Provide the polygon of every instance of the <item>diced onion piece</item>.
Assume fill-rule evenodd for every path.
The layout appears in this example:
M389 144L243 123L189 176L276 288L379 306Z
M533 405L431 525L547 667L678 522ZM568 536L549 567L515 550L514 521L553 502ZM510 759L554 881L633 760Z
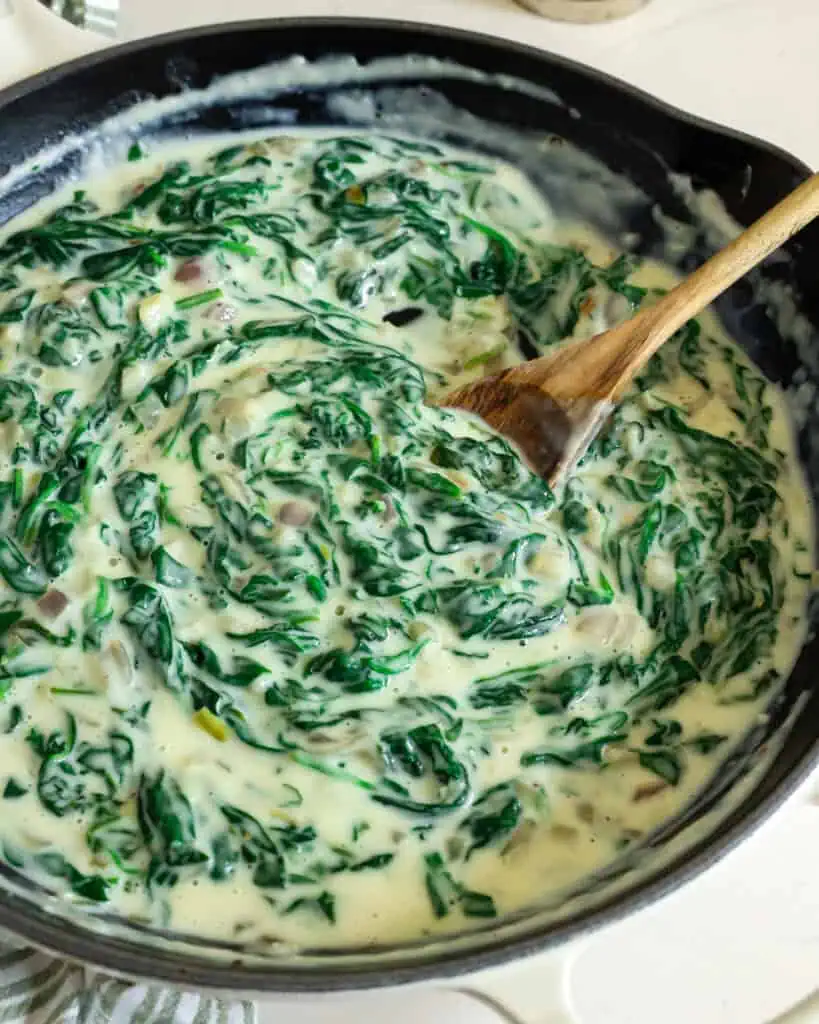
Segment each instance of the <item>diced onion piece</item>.
M0 424L0 438L3 442L3 446L6 451L11 450L23 439L24 429L22 425L16 420L10 419Z
M7 348L7 351L12 351L12 346L16 346L22 339L23 335L23 329L22 324L14 323L0 327L0 346ZM0 354L0 362L3 358Z
M471 485L471 480L468 475L458 470L457 469L442 469L442 475L446 476L450 481L462 490L469 490Z
M255 497L238 477L228 472L224 471L216 474L219 483L227 496L235 501L245 505L252 505Z
M527 567L531 573L547 581L559 583L567 583L572 574L572 565L570 553L559 544L547 538L532 556L529 561Z
M247 148L249 153L261 155L273 154L287 156L293 155L303 142L298 137L285 135L276 135L250 144Z
M62 300L67 304L75 308L81 308L86 302L93 286L89 282L83 281L73 281L64 288L62 294Z
M120 641L113 641L108 648L112 661L129 681L132 677L133 673L133 667L130 655L124 644Z
M151 364L147 361L137 361L126 366L123 370L121 378L121 394L124 401L131 401L141 392L150 378L151 372Z
M601 647L622 650L629 649L637 638L642 621L636 612L631 612L622 607L594 606L582 610L578 615L575 622L575 630L585 641L599 644Z
M502 849L500 854L504 857L513 856L517 853L522 852L530 847L537 831L537 827L534 821L528 820L524 820L516 828Z
M258 386L261 381L249 382L246 388L235 388L237 394L230 397L220 398L213 407L215 415L222 419L222 431L227 441L234 443L263 427L267 414L264 395L258 396ZM251 389L255 389L256 393L252 393Z
M151 334L156 334L162 326L163 322L171 316L173 309L172 301L163 293L155 293L140 301L138 308L138 318L143 327Z
M193 258L185 261L179 266L173 276L175 281L182 282L201 281L204 276L204 268L202 263L198 258Z
M69 604L69 599L62 591L52 588L47 591L37 602L37 608L43 615L52 620L58 618Z
M646 783L639 786L635 789L632 795L632 803L639 803L652 798L669 789L669 785L666 782L658 780L658 781Z
M235 319L238 314L237 308L231 304L226 302L216 302L211 306L206 314L207 319L225 323L230 322Z
M646 581L651 587L659 591L670 590L676 583L676 571L673 563L669 557L655 554L648 557L645 564Z
M130 652L126 644L119 640L113 640L102 650L98 665L103 687L107 690L108 698L114 706L127 706L133 703L136 690L141 689L135 675L135 670Z
M306 746L312 751L318 753L333 753L350 750L366 738L366 732L360 722L351 722L347 721L326 729L312 731L308 736Z
M434 627L429 623L420 619L416 619L408 624L407 629L407 634L411 640L418 640L422 638L434 639L436 634Z
M310 505L305 502L291 500L282 504L278 509L277 518L282 524L293 527L301 527L309 525L315 514L315 509Z
M316 285L318 278L318 273L314 262L300 258L293 261L291 268L291 273L298 284L307 289L311 289Z
M164 409L161 400L154 390L150 390L141 401L133 406L133 410L134 414L144 428L148 431L155 426Z

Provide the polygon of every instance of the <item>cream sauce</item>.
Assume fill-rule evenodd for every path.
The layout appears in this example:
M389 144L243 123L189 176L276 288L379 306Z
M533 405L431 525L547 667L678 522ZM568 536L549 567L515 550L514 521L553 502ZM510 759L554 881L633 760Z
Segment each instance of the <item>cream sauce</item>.
M2 445L10 466L2 513L3 608L11 615L3 638L0 763L8 774L0 830L7 860L39 875L62 876L67 897L104 897L124 915L206 935L313 946L383 943L466 926L559 892L604 866L688 802L755 721L800 648L812 555L812 516L782 401L709 315L663 350L556 503L482 423L422 406L422 388L443 389L517 360L516 320L543 346L604 329L674 280L662 266L618 267L616 253L584 227L560 222L514 168L440 147L413 149L405 140L279 137L217 159L201 144L133 163L86 186L98 209L70 211L70 221L107 227L60 262L38 236L11 236L0 253L9 271L0 375L33 389L38 413L26 416L26 389L0 401ZM151 201L153 183L184 155L192 169ZM44 416L54 416L54 451L37 447ZM51 465L61 477L42 505L33 502ZM21 624L28 619L67 639L61 647ZM421 314L400 328L383 320L409 308ZM70 534L71 557L48 552ZM43 222L41 207L12 228ZM153 250L143 236L168 232Z

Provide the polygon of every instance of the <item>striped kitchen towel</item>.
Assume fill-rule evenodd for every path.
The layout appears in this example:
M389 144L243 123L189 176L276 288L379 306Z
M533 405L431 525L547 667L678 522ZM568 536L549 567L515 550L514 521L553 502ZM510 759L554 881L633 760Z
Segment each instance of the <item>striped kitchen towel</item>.
M256 1008L251 1002L221 1000L161 987L123 982L78 965L62 962L36 951L0 943L0 1024L256 1024Z

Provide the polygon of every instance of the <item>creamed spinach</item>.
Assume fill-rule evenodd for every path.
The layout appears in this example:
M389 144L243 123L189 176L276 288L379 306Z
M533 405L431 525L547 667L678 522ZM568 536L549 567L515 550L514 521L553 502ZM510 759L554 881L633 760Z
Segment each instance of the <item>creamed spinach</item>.
M572 478L554 495L503 440L466 415L427 407L427 396L539 349L604 328L655 297L671 279L560 223L511 167L401 138L305 135L146 158L135 144L128 167L7 230L0 252L0 851L6 862L89 907L110 905L139 920L250 942L337 945L414 938L434 928L459 929L578 882L679 808L717 769L787 672L800 642L803 605L812 569L810 513L780 399L712 319L690 323L655 357Z

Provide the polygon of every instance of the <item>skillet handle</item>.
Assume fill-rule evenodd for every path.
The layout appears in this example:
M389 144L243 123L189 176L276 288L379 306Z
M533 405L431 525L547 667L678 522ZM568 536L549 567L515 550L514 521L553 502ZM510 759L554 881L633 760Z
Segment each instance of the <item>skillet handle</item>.
M457 986L458 991L494 1011L505 1024L579 1024L579 1018L572 1006L570 989L571 967L580 949L577 943L572 943L566 950L560 949L536 956L525 962L470 976Z
M103 36L73 26L47 9L37 0L0 0L0 88L45 69L100 48L107 43Z

